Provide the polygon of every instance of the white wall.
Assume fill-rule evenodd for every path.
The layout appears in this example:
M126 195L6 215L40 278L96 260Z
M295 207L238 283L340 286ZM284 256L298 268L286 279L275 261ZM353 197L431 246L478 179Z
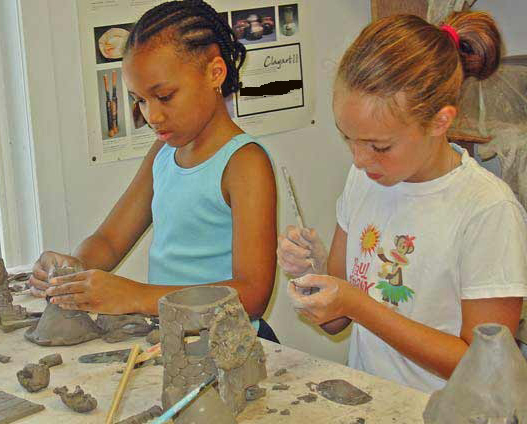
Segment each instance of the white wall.
M129 182L139 166L139 159L94 166L88 164L86 128L76 10L73 0L39 0L36 10L34 0L21 0L23 12L25 42L32 56L28 62L32 90L30 95L40 109L33 109L33 117L37 120L41 110L51 124L49 134L44 131L34 134L35 144L41 147L36 159L37 172L42 182L39 186L41 220L46 234L60 234L67 238L68 249L72 249L100 223ZM351 159L347 150L335 131L331 111L331 86L336 65L345 48L369 19L369 0L310 1L315 52L317 95L315 124L305 129L265 137L263 141L271 152L278 170L283 165L287 166L294 180L307 225L317 228L329 245L335 224L334 204L341 190ZM285 287L286 281L282 273L278 272L277 284L267 317L283 343L340 362L345 362L347 346L343 336L331 339L298 319L286 299ZM147 249L151 238L149 233L121 266L117 273L145 282L147 267ZM277 174L279 186L279 225L282 230L288 223L295 223L282 182L281 175ZM66 214L66 218L58 223L50 207L49 199L56 203L59 196L63 196ZM44 249L65 250L60 237L44 237ZM50 162L49 151L57 156Z

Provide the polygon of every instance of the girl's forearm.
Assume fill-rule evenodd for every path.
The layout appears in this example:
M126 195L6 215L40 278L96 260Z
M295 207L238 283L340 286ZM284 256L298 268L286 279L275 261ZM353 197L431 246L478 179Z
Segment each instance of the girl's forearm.
M98 233L94 233L94 234L85 239L76 249L73 254L73 256L79 259L83 264L86 269L98 269L110 272L117 266L122 258L115 252L108 240Z
M469 344L460 338L440 331L407 318L366 295L357 296L355 292L356 288L351 287L346 294L347 298L345 304L350 306L346 314L356 322L369 330L406 357L422 367L444 379L448 379L467 349Z

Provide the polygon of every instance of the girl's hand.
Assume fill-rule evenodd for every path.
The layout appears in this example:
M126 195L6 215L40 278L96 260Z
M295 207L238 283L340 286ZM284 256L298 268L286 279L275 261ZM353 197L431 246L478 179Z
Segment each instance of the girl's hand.
M46 297L46 290L49 288L48 277L50 270L54 268L71 267L80 269L84 269L83 263L78 258L50 251L44 251L34 265L32 273L30 277L29 282L30 290L32 295L38 297Z
M132 281L101 270L91 270L53 278L50 281L50 285L44 294L51 297L50 302L59 306L64 309L75 310L80 310L108 314L124 314L133 311L136 305L138 297L135 289L137 284Z
M285 272L297 277L310 273L327 274L327 259L328 257L326 249L323 243L315 230L311 229L287 226L285 235L280 235L278 239L278 247L277 252L279 264Z
M360 296L364 296L363 292L351 286L349 282L338 278L326 275L318 275L310 274L303 277L290 281L288 288L288 294L295 308L295 310L308 318L316 324L320 325L341 317L347 316L349 310L353 310L353 306L350 302ZM316 290L311 290L312 294L307 294L310 288Z

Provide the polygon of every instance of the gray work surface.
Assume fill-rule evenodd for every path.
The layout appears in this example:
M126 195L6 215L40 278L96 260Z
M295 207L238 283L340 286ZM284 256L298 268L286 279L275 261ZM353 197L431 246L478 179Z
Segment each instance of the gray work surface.
M239 423L325 423L348 424L360 423L362 418L366 424L422 423L422 414L429 396L424 393L357 371L339 364L317 358L303 352L262 340L267 357L268 378L259 385L268 390L265 397L250 403L238 417ZM41 347L24 339L25 328L10 333L0 333L0 354L11 356L11 362L0 365L0 390L45 405L46 409L16 422L32 424L87 423L103 423L122 375L116 372L125 364L81 364L76 360L83 354L127 348L139 343L143 348L149 347L144 338L135 338L128 341L110 344L98 339L75 346L63 347ZM160 402L163 366L150 365L133 371L116 415L115 422L143 411ZM365 404L357 406L346 406L329 401L317 394L317 400L311 403L301 401L297 404L292 404L298 397L311 393L307 385L311 382L317 383L331 379L344 379L372 396L373 400ZM51 376L48 388L36 393L29 393L18 383L16 372L28 363L37 363L41 357L56 352L61 353L64 363L50 369ZM98 405L94 411L83 415L69 410L53 392L53 388L64 384L72 391L78 385L97 399ZM39 299L30 300L24 295L15 297L15 303L23 303L32 311L39 310L43 305ZM289 390L272 390L272 386L279 383L290 385ZM282 368L286 368L287 372L277 378L273 373ZM289 409L290 415L280 415L285 409ZM278 410L268 414L268 408Z

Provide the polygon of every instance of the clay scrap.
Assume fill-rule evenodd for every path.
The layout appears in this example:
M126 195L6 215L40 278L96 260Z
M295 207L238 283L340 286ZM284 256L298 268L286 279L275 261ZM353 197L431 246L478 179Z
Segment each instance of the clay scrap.
M4 363L4 364L9 362L11 359L11 357L3 355L0 354L0 363Z
M428 424L451 423L467 424L516 423L527 423L527 363L521 353L508 327L491 323L477 326L473 329L474 337L472 343L455 369L444 388L432 394L423 414L424 422Z
M145 318L141 315L134 314L126 315L111 315L99 314L95 323L103 332L102 338L107 342L112 343L123 341L133 337L138 337L147 335L152 331L153 325L149 324Z
M229 287L214 286L216 287L203 286L179 290L160 299L159 303L161 347L164 365L163 389L162 398L164 408L170 407L203 381L212 375L216 375L218 380L217 389L224 405L233 417L245 408L247 400L246 390L256 385L267 376L263 349L235 290ZM203 396L201 396L178 417L178 423L193 422L197 423L209 423L211 418L199 413Z
M29 416L45 409L44 405L37 404L2 391L0 391L0 424L8 424Z
M363 404L371 401L372 397L358 388L346 381L337 379L335 380L329 380L321 382L317 386L317 391L320 395L329 400L344 405L352 405L354 406Z
M147 422L152 419L160 416L163 412L162 408L158 404L149 409L136 415L129 417L126 419L118 422L117 424L142 424Z
M25 336L28 340L39 345L46 346L58 346L73 345L85 342L100 337L102 331L91 318L87 312L81 311L65 310L54 304L48 303L40 319L37 324L26 331ZM48 280L54 277L66 275L82 271L79 267L64 267L50 270Z
M27 312L27 310L19 305L13 305L13 298L9 289L9 284L8 275L3 261L0 257L0 328L5 332L10 332L20 328L26 327L35 324L38 320L38 318L31 315Z
M149 344L154 345L160 342L160 336L159 329L154 329L147 335L146 340Z
M18 371L16 375L19 382L28 392L36 392L45 388L48 387L50 379L50 374L49 369L46 365L38 364L27 364L22 370Z
M68 389L65 385L61 387L57 387L52 391L61 397L62 402L71 409L76 412L83 413L88 412L96 408L97 404L97 400L89 394L85 393L80 387L81 386L76 386L75 391L71 393L68 393Z
M55 366L60 365L63 363L62 356L57 353L53 353L55 354L51 354L44 357L39 360L39 364L45 365L49 368Z

